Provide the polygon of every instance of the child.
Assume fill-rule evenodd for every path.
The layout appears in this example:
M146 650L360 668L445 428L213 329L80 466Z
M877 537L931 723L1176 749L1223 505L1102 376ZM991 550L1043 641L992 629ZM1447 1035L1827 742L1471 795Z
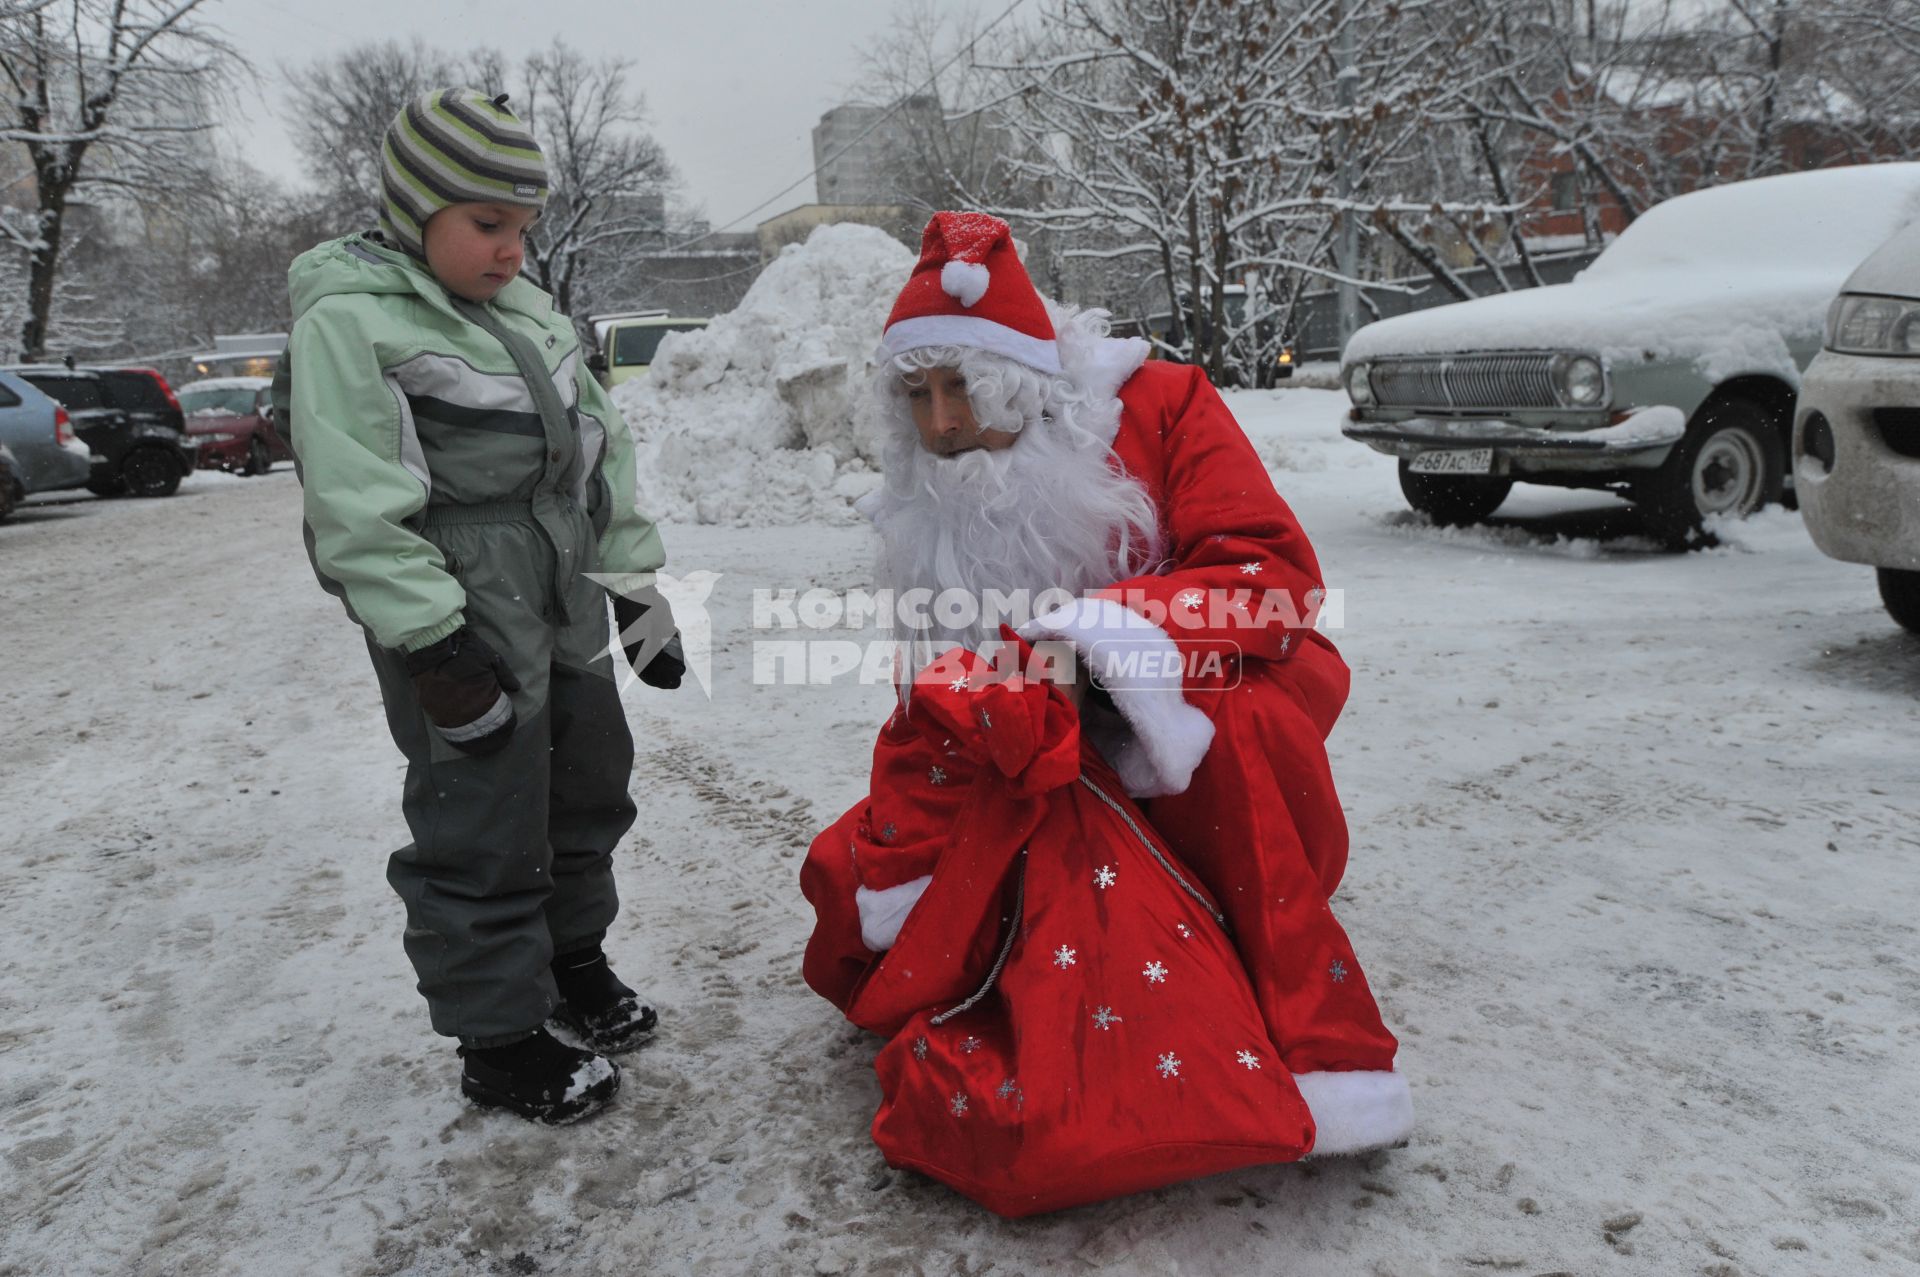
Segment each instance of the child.
M674 688L684 670L669 611L650 584L664 557L656 526L636 508L634 446L618 411L584 368L575 329L543 292L519 278L525 234L549 196L540 147L500 97L454 88L419 96L395 117L385 134L381 230L322 243L299 257L288 272L295 322L273 397L288 426L304 493L305 541L321 583L364 628L393 738L408 760L402 807L414 841L391 856L387 878L406 906L405 944L437 1033L459 1038L464 1095L551 1125L580 1119L607 1105L621 1073L605 1056L638 1047L653 1030L656 1013L612 973L600 945L618 909L610 853L637 816L626 789L633 753L608 651L606 594L587 574L620 583L613 603L623 638L648 630L653 642L625 649L649 685ZM591 1050L567 1045L546 1030L555 1021Z

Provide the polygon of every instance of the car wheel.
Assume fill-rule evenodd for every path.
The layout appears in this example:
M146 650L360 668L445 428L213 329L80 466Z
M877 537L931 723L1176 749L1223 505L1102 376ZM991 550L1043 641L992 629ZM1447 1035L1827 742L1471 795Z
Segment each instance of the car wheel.
M1708 402L1660 468L1634 488L1633 496L1656 535L1676 550L1709 546L1716 542L1705 526L1709 518L1744 518L1769 503L1781 501L1784 489L1784 464L1780 436L1767 409L1752 400L1730 396Z
M1509 478L1492 476L1423 474L1411 472L1407 459L1401 459L1398 467L1401 490L1413 509L1428 516L1440 526L1461 526L1480 522L1493 513L1509 495L1514 481Z
M177 491L183 476L180 464L160 448L142 447L131 451L122 462L121 475L129 494L140 497L166 497Z
M1901 626L1911 632L1920 634L1920 571L1880 568L1877 572L1879 589L1884 606L1891 617Z
M23 488L14 477L10 468L4 461L0 461L0 522L4 522L12 516L24 494Z
M270 469L272 463L270 454L266 444L258 435L254 435L249 442L247 459L242 474L249 476L255 476L267 473Z

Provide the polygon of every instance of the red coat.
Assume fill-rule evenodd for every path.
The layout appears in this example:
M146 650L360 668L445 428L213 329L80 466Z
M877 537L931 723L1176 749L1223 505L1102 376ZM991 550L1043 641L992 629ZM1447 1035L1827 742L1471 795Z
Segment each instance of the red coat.
M1346 864L1348 834L1323 745L1348 693L1348 671L1330 641L1312 628L1323 582L1312 547L1220 396L1197 368L1148 362L1125 381L1113 452L1157 505L1167 558L1155 572L1118 583L1022 629L1026 637L1068 640L1110 696L1118 716L1089 715L1086 730L1159 834L1222 906L1270 1035L1314 1113L1320 1153L1371 1147L1404 1139L1412 1118L1404 1081L1392 1068L1397 1044L1384 1025L1353 950L1328 905ZM870 795L815 841L802 872L802 887L819 916L804 964L809 985L845 1010L941 863L978 768L955 740L927 735L901 710L883 727L874 755Z

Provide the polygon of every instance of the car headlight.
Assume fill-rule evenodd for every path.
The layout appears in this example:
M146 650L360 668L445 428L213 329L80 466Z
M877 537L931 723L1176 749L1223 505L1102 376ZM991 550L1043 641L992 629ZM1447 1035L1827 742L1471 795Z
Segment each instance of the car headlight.
M1920 357L1920 300L1889 297L1842 294L1829 308L1825 344L1828 349L1843 353L1904 357Z
M1602 404L1606 391L1604 369L1598 360L1590 356L1576 355L1557 360L1554 367L1555 377L1561 394L1568 405L1578 407L1596 407Z
M1346 388L1351 400L1355 406L1362 407L1370 406L1375 402L1370 380L1368 364L1357 363L1349 367L1345 375Z

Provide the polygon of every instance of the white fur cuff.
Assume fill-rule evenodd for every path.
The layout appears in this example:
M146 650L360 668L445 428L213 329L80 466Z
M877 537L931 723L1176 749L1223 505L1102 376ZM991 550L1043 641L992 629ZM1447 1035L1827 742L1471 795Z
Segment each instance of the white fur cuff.
M891 948L897 939L900 929L931 881L931 875L926 875L892 887L876 890L860 887L856 888L855 901L860 917L862 942L868 949L878 952Z
M1109 694L1131 732L1118 740L1098 742L1132 797L1155 797L1183 793L1211 744L1215 728L1209 716L1186 701L1182 691L1185 662L1179 648L1164 630L1114 600L1088 597L1058 608L1021 627L1021 636L1029 641L1058 640L1069 642L1082 661Z
M1403 1075L1395 1071L1321 1071L1294 1075L1295 1082L1314 1119L1317 1135L1310 1156L1342 1155L1396 1145L1406 1140L1413 1129L1413 1113L1409 1089Z

